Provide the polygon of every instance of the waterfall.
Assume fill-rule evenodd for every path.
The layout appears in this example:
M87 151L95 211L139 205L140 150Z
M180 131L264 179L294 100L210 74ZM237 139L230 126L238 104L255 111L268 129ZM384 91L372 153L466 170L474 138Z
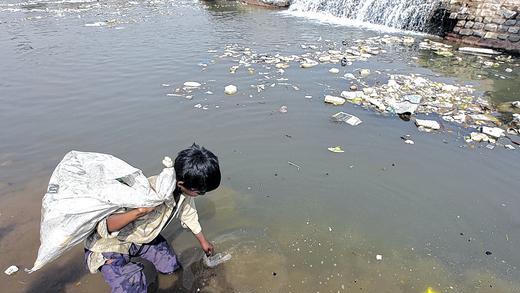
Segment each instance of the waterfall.
M440 6L442 0L293 0L289 10L290 12L294 12L331 15L336 17L382 25L398 29L421 31L425 32L430 30L430 21L437 10Z

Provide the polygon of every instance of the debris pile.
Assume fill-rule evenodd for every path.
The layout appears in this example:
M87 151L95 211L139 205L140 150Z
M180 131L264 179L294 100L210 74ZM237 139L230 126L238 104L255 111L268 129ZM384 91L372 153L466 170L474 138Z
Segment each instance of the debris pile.
M465 128L473 128L465 138L466 142L481 142L495 144L500 139L510 139L514 145L516 141L506 135L520 135L520 119L516 113L511 122L505 126L496 108L488 99L475 94L475 89L470 85L455 85L430 80L419 74L399 74L389 75L386 83L381 84L381 71L375 71L378 75L376 85L367 84L375 78L366 79L373 73L369 68L357 68L344 72L343 78L350 82L338 96L334 91L339 92L329 86L324 97L324 102L338 107L348 102L382 113L396 115L403 120L408 121L412 120L420 131L431 132L446 129L442 121L458 124ZM458 51L450 45L428 39L424 39L418 42L413 37L407 36L384 36L337 43L329 40L320 43L299 45L302 50L299 54L285 55L281 54L257 53L251 48L234 44L226 45L222 54L213 55L217 59L230 59L234 63L229 68L229 74L245 73L256 76L256 84L251 84L250 88L259 93L276 86L285 86L299 91L301 87L290 83L284 74L286 70L307 70L314 72L321 69L333 75L339 74L341 67L349 66L356 62L363 62L374 56L387 53L386 48L390 46L416 46L421 50L429 50L440 56L454 58L433 58L444 60L460 60L462 54L479 54L477 62L482 67L496 67L511 61L510 57L498 56L493 52L472 48L462 48ZM203 88L199 82L187 82L170 95L181 96L191 100L191 92ZM352 125L357 125L362 122L359 118L344 112L340 112L333 116L334 121L342 121ZM224 90L226 95L236 95L238 88L233 85L227 85ZM415 119L416 115L423 115L435 114L439 116L432 119ZM520 110L520 101L506 105ZM279 113L287 113L287 107L283 106L279 109ZM413 140L404 137L405 144L414 144ZM209 50L208 53L218 53L218 50ZM313 98L309 94L304 98ZM513 71L509 67L506 72ZM487 57L481 56L488 53Z

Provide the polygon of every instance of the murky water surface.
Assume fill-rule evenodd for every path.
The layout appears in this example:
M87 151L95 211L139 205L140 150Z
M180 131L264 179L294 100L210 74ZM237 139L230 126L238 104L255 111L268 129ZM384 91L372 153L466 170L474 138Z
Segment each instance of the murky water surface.
M481 64L488 59L462 54L458 60L400 45L390 46L385 53L346 67L323 65L303 70L294 65L266 82L266 68L258 65L253 74L242 68L232 75L228 69L240 61L223 55L226 44L247 47L259 54L303 55L302 44L324 46L382 35L379 31L319 22L272 11L233 4L188 1L72 1L22 2L9 0L0 4L0 229L0 266L3 270L12 264L29 268L37 253L41 198L51 171L69 149L112 153L152 175L159 171L162 155L171 155L195 141L218 153L223 169L223 187L197 202L206 235L216 243L218 250L232 252L232 260L211 271L200 264L201 255L191 234L173 225L164 232L184 262L184 271L172 276L160 276L160 291L247 292L424 292L429 286L438 292L520 292L520 242L519 153L501 148L468 147L462 138L470 130L445 122L446 131L435 134L418 132L415 125L349 104L339 107L323 104L324 94L338 94L349 85L342 75L366 67L377 73L368 82L386 82L386 74L421 74L426 78L454 84L472 84L477 90L475 94L490 97L495 104L519 99L518 61L489 67ZM100 275L88 275L81 265L81 246L31 276L21 272L13 276L0 275L0 283L5 292L88 292L108 290ZM329 116L341 110L359 116L364 122L356 128L331 122ZM192 100L175 94L185 81L199 81L203 87L190 93ZM228 83L238 86L238 94L228 97L222 92ZM414 138L415 145L406 145L399 137L408 133ZM342 146L345 153L330 153L328 146ZM332 66L341 68L338 76L327 72ZM255 85L266 84L266 89L259 93ZM280 114L279 108L285 105L289 112Z

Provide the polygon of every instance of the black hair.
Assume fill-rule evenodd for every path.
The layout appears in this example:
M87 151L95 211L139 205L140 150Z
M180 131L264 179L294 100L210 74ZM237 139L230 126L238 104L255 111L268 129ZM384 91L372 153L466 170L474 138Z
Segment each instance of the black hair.
M182 181L184 182L183 186L187 188L196 190L202 192L208 192L216 189L220 185L221 177L220 169L218 159L212 152L194 143L192 146L179 152L174 162L174 166L177 182ZM177 187L176 193L180 192Z

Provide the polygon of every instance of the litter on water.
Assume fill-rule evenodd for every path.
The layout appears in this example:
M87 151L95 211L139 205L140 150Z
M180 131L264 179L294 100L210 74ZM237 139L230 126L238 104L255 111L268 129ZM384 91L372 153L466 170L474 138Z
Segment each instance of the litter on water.
M349 124L350 125L355 126L360 124L363 122L359 118L353 115L343 112L338 112L332 116L333 119L338 122L345 122Z
M428 287L426 291L424 292L427 293L436 293L438 292L431 287Z
M344 151L340 146L336 146L334 147L329 147L328 150L335 153L344 153Z
M342 105L347 101L343 98L329 95L326 95L324 101L325 103L329 103L332 104L336 106L341 105Z
M216 267L216 266L225 262L231 259L232 255L228 253L222 254L224 253L218 253L212 256L208 256L204 254L203 259L205 265L210 268Z
M20 269L17 266L13 265L11 265L11 266L7 268L4 272L5 274L10 275L11 275L17 272Z

